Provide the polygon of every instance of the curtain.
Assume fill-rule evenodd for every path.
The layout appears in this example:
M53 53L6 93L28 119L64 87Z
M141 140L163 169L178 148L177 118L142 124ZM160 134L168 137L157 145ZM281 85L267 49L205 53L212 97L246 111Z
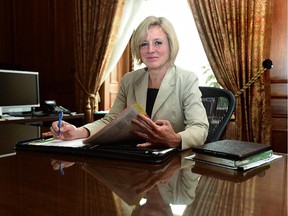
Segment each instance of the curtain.
M212 69L218 82L222 87L231 91L236 95L257 72L262 69L262 62L269 57L271 37L272 15L273 0L255 0L251 1L243 0L209 0L205 1L199 0L188 0L192 11L199 34ZM236 97L235 126L236 128L234 138L236 139L270 144L271 135L271 112L269 71L266 71L264 75L258 79L243 93Z
M125 0L125 3L122 16L120 25L116 39L115 45L113 50L112 55L103 79L102 84L114 68L118 62L126 47L129 42L129 41L134 30L140 13L139 12L143 3L146 0Z
M120 23L125 0L107 0L103 1L93 0L74 0L74 34L75 70L74 74L76 81L76 100L77 110L85 113L85 122L89 122L93 121L93 113L98 110L99 94L98 92L105 76L105 72L108 66L111 57Z

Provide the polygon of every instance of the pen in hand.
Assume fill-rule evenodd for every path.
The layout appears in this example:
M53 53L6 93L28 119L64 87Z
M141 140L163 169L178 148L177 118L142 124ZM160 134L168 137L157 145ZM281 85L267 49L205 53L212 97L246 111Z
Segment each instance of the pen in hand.
M58 132L58 136L59 136L61 132L60 133L60 128L61 128L63 116L63 114L62 110L59 114L58 123L58 129L59 127Z

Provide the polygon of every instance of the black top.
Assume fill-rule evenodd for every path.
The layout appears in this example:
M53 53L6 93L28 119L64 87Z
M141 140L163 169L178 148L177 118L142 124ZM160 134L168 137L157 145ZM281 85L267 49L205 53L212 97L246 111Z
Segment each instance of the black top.
M159 89L156 89L148 88L147 93L146 111L147 114L150 118L151 116L155 100L157 96Z

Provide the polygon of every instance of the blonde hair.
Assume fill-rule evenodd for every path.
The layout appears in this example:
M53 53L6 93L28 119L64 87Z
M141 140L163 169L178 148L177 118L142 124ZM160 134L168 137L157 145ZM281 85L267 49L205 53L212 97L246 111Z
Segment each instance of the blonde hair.
M142 41L146 38L149 28L153 26L158 26L162 28L162 29L165 33L168 40L169 48L170 52L169 61L168 59L169 65L175 64L174 63L176 58L179 50L179 44L177 36L173 26L172 25L166 18L162 17L149 16L142 21L133 34L131 41L131 49L132 57L136 60L137 64L141 64L142 62L140 54L140 47L139 47Z

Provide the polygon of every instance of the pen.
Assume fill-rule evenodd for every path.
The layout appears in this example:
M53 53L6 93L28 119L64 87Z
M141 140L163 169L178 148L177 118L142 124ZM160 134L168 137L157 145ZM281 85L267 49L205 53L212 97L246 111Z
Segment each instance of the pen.
M60 133L60 129L62 124L63 113L62 110L59 114L58 123L58 129L59 127L58 132L58 136L59 136L61 132Z
M61 161L59 159L58 161L59 167L59 171L61 175L64 175L64 172Z

